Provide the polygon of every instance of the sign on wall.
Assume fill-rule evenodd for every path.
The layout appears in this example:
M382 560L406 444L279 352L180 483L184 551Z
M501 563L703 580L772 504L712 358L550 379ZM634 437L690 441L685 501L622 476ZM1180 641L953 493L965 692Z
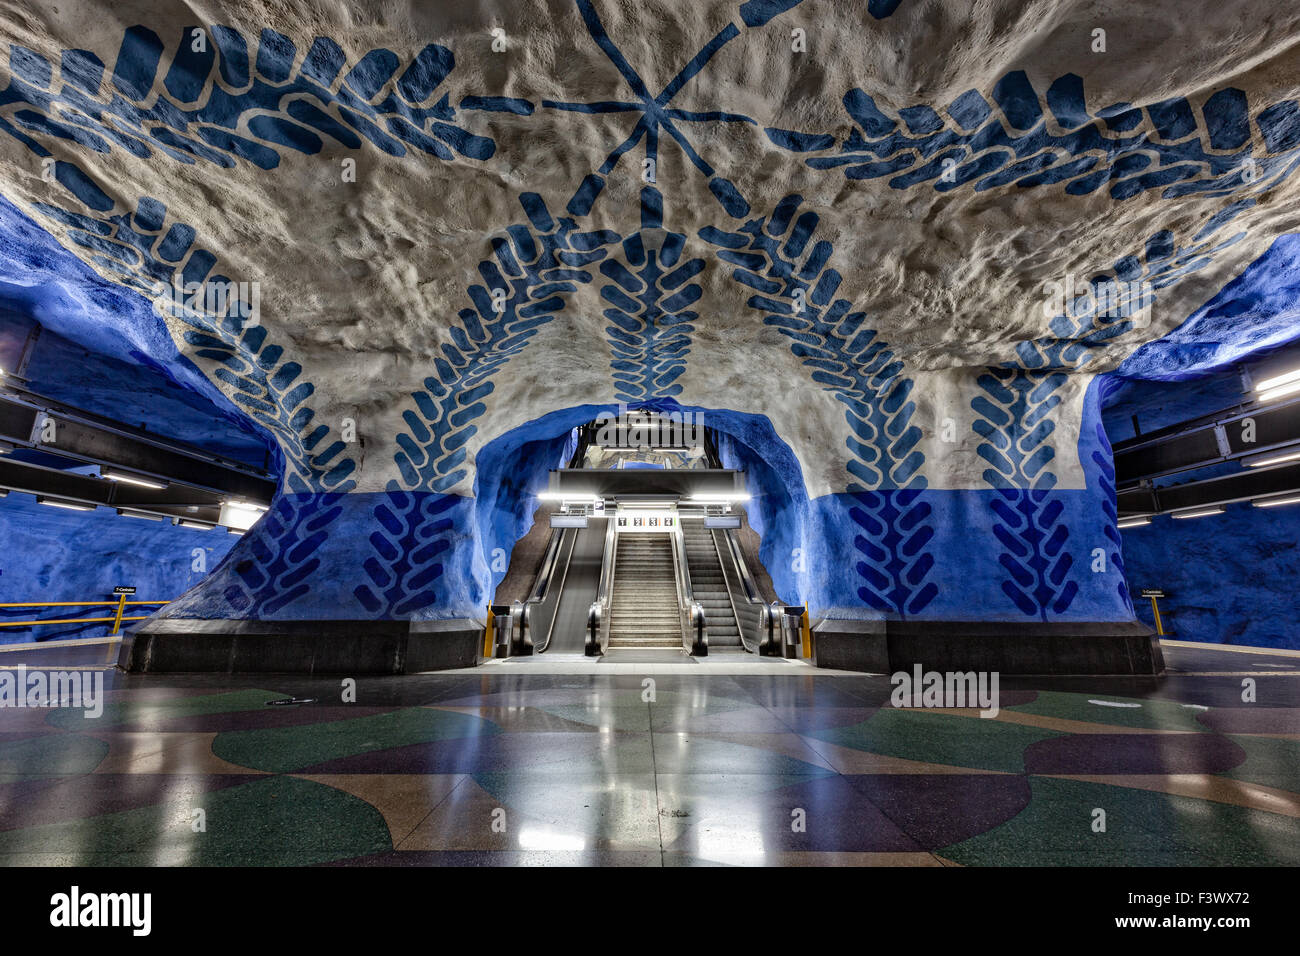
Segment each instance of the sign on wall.
M630 511L619 511L616 521L616 527L619 532L670 532L676 529L676 517L674 513L662 510Z

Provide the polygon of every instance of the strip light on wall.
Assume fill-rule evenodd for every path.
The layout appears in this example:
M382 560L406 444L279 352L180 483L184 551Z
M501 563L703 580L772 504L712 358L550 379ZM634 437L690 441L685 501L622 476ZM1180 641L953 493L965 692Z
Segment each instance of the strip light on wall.
M163 516L124 509L117 509L117 514L121 516L153 521L161 521Z
M1258 383L1255 388L1257 400L1261 402L1268 402L1275 399L1300 392L1300 369L1296 369L1264 380Z
M1224 510L1221 506L1203 509L1170 514L1175 519L1187 519L1222 514Z
M214 524L187 519L180 519L176 522L180 526L198 530L210 530L216 526Z
M267 510L265 507L242 501L229 501L222 504L218 519L218 524L241 531L249 530Z
M1285 454L1248 460L1244 463L1249 467L1258 468L1291 461L1300 460L1300 452L1293 452Z
M96 506L94 505L70 501L55 499L44 496L37 496L37 501L39 504L76 511L82 511L87 512L95 510Z
M113 470L101 470L101 477L109 480L131 484L156 490L165 490L168 486L168 482L160 480Z
M1267 499L1257 499L1252 501L1252 505L1256 507L1266 508L1300 503L1300 496L1293 495L1287 497Z
M1119 529L1133 528L1148 525L1152 522L1149 516L1136 518L1125 519L1118 522L1117 527Z

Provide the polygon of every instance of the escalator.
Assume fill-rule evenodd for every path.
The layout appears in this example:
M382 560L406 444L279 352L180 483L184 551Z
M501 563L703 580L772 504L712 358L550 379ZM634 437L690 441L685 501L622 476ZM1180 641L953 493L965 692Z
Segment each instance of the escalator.
M585 527L555 528L529 597L518 608L519 625L509 654L600 655L610 651L661 651L706 656L711 651L736 654L771 654L775 639L772 601L761 595L732 532L709 527L703 517L681 516L676 532L644 533L617 532L612 518L589 516Z
M712 648L725 654L774 654L781 618L767 574L751 575L748 565L759 568L753 534L744 530L744 515L733 512L729 503L745 499L741 473L723 467L709 429L697 431L698 444L686 448L685 438L657 444L646 437L664 436L666 417L638 411L607 435L604 419L576 428L567 467L553 470L541 500L558 502L526 544L517 545L516 557L532 567L543 539L548 543L531 583L525 571L497 589L500 603L492 605L494 656L539 654L601 656L608 651L682 654L704 658ZM550 524L550 540L539 535Z
M743 646L722 563L712 530L707 528L702 518L681 518L680 524L683 535L694 599L703 607L707 625L708 644L710 648L739 648Z
M589 610L596 597L600 579L607 521L603 518L591 518L585 528L556 529L533 591L525 605L528 609L527 626L532 650L537 653L583 654Z

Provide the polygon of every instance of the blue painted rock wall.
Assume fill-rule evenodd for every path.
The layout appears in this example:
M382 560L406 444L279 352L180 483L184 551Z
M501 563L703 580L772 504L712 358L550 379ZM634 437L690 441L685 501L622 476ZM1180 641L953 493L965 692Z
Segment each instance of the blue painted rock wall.
M1300 649L1300 603L1297 599L1297 582L1300 578L1300 506L1260 509L1246 503L1227 506L1224 514L1196 519L1175 520L1167 516L1154 517L1151 525L1124 531L1124 554L1130 582L1134 588L1162 588L1171 596L1159 601L1166 628L1178 639L1216 643ZM1135 598L1139 618L1153 626L1150 601Z
M114 585L136 586L138 600L172 600L207 576L198 566L213 570L240 538L219 529L204 531L157 522L121 517L112 509L100 508L93 512L75 512L39 505L32 496L13 492L0 501L0 603L111 600ZM0 627L0 643L104 635L110 626L103 624L48 625L36 628ZM0 609L0 621L107 616L109 609L55 608L39 609ZM202 563L197 562L196 548L201 552ZM152 608L129 613L148 613Z

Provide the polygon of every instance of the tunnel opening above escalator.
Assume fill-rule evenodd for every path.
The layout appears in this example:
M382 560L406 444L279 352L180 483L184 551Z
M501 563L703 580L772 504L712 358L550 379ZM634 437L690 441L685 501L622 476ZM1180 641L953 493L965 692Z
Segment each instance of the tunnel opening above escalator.
M511 571L497 591L493 617L507 633L495 634L495 654L558 657L572 654L614 660L779 654L782 607L758 554L759 539L749 525L745 506L751 499L744 471L722 466L716 435L704 425L701 413L618 410L572 429L567 466L550 472L533 530L515 546Z

